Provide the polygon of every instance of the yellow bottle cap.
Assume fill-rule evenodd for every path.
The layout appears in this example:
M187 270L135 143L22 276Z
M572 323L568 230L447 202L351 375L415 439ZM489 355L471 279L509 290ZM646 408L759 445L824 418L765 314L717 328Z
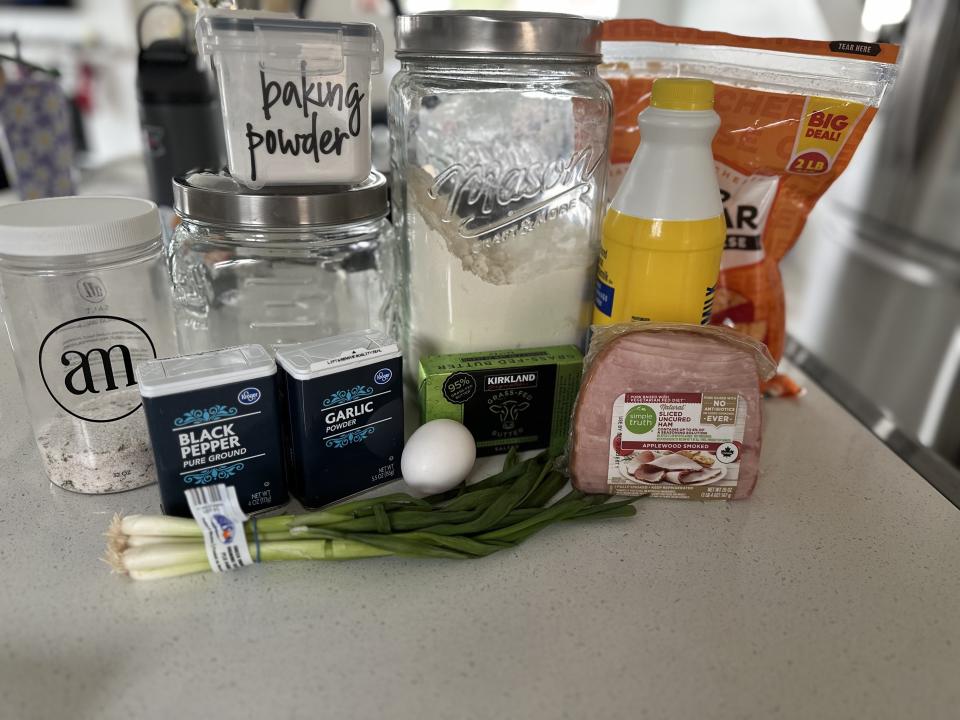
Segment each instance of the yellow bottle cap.
M687 111L708 110L713 109L714 99L714 87L712 82L708 80L689 78L661 78L654 81L651 98L651 106L662 109Z

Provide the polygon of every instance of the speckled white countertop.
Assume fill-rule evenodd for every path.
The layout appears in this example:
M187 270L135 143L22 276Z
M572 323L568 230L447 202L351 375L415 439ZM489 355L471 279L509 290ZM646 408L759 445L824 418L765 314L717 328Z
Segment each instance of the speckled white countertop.
M641 500L639 516L631 520L550 529L515 551L476 561L368 560L350 563L291 563L140 585L112 576L100 559L105 528L113 512L158 512L155 487L109 497L77 496L51 487L42 476L8 349L0 349L0 463L0 718L78 718L370 718L763 718L956 718L960 712L960 513L817 388L801 399L768 402L761 480L752 500L724 505Z

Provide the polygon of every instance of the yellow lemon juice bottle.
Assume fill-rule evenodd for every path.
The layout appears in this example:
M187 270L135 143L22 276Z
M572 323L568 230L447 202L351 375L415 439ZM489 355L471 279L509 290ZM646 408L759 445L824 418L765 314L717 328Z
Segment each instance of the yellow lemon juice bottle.
M641 141L603 223L601 257L599 266L593 323L601 325L638 320L665 321L708 324L726 235L721 198L710 144L721 122L713 109L714 90L711 81L685 78L665 78L654 81L650 106L639 115Z

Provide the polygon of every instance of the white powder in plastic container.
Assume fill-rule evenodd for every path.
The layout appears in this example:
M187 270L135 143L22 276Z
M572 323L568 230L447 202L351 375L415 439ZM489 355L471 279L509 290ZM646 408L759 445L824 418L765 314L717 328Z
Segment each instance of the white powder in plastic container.
M156 481L153 454L150 448L144 414L142 408L123 419L102 423L84 422L66 415L58 416L44 426L37 428L37 443L50 480L57 486L76 492L101 494L130 490ZM102 411L111 404L121 408L126 403L98 400L89 404Z

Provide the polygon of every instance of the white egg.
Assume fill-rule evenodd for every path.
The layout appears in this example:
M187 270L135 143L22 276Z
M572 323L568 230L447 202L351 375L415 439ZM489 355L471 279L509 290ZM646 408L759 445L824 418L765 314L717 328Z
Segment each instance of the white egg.
M413 489L430 494L444 492L453 488L462 482L473 468L476 458L476 443L470 431L459 422L448 419L437 419L424 424L413 433L406 444L401 457L401 470L404 481Z

